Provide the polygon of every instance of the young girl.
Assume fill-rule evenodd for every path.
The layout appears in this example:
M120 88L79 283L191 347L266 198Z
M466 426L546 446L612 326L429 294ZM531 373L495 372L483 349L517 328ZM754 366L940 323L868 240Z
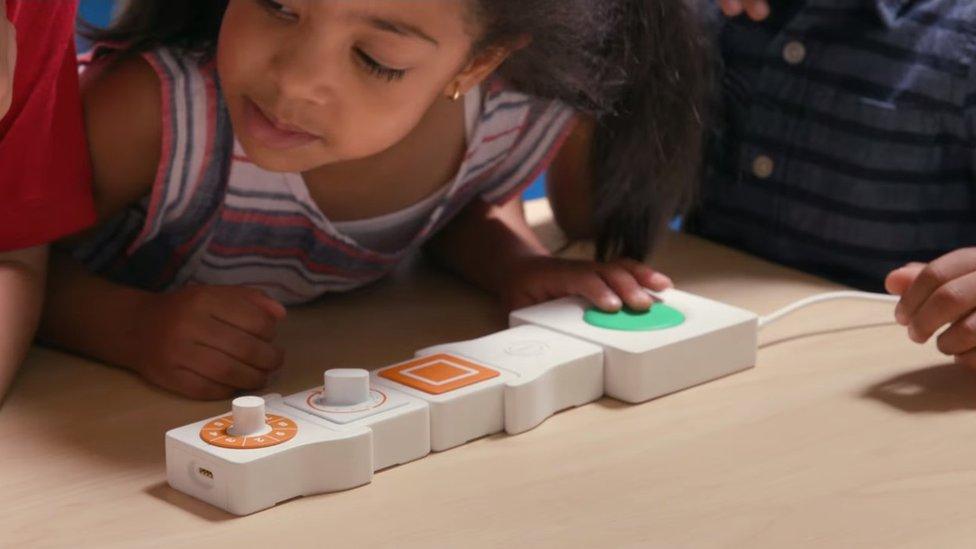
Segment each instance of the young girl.
M357 288L385 276L404 256L424 245L440 261L516 306L576 293L607 309L651 306L642 288L664 289L671 281L640 264L659 226L686 202L700 145L699 105L704 93L704 43L684 0L229 0L143 0L133 3L113 27L95 37L102 42L85 77L84 92L101 228L74 249L75 262L59 260L43 333L54 343L136 371L159 385L196 398L225 398L236 391L260 389L283 360L273 341L286 304L304 303L327 293ZM522 219L517 195L555 156L578 120L594 128L592 143L571 143L567 149L584 156L597 193L600 263L551 259Z

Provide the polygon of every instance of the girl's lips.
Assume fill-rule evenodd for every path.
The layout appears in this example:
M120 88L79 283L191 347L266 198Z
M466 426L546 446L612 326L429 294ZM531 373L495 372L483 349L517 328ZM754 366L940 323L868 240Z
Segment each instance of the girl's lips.
M320 140L320 137L303 131L297 131L283 127L271 119L250 99L244 98L244 121L245 131L254 138L263 146L270 149L281 150L299 147Z

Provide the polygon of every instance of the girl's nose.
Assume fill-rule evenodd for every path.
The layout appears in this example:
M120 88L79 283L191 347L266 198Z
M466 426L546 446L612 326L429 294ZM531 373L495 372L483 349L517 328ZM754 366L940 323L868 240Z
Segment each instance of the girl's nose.
M319 48L303 47L299 46L282 51L275 57L274 64L275 77L282 99L317 104L328 103L333 93L337 77L336 56L330 55Z

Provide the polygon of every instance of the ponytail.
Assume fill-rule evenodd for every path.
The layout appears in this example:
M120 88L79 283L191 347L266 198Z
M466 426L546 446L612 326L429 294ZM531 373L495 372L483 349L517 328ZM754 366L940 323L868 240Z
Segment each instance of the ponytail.
M487 23L486 43L504 42L520 35L532 36L531 45L513 54L499 72L517 89L536 96L560 99L597 121L590 158L593 176L593 214L599 260L620 257L643 259L674 216L682 213L692 204L699 175L707 102L711 80L710 46L702 23L705 9L700 0L480 0L482 17Z
M627 257L642 260L675 216L684 213L692 203L699 178L704 134L704 109L709 91L710 70L708 42L698 24L696 10L684 0L624 0L607 53L608 81L614 101L609 111L598 117L591 154L594 179L593 199L598 258Z

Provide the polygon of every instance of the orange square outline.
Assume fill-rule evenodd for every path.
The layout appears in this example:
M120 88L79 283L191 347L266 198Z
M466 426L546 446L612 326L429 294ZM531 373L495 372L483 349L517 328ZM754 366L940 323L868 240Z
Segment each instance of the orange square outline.
M408 377L421 383L425 383L436 386L440 386L459 381L479 374L479 370L467 366L455 364L445 360L435 361L436 362L422 364L410 367L399 371L401 375ZM436 379L431 375L425 375L422 371L438 369L441 368L449 368L461 373L442 379Z
M411 360L389 368L379 372L379 376L410 388L434 395L444 394L500 376L500 372L491 368L481 365L455 355L441 353ZM439 382L435 380L426 380L415 372L421 369L441 364L463 370L473 372L466 375L462 375Z

